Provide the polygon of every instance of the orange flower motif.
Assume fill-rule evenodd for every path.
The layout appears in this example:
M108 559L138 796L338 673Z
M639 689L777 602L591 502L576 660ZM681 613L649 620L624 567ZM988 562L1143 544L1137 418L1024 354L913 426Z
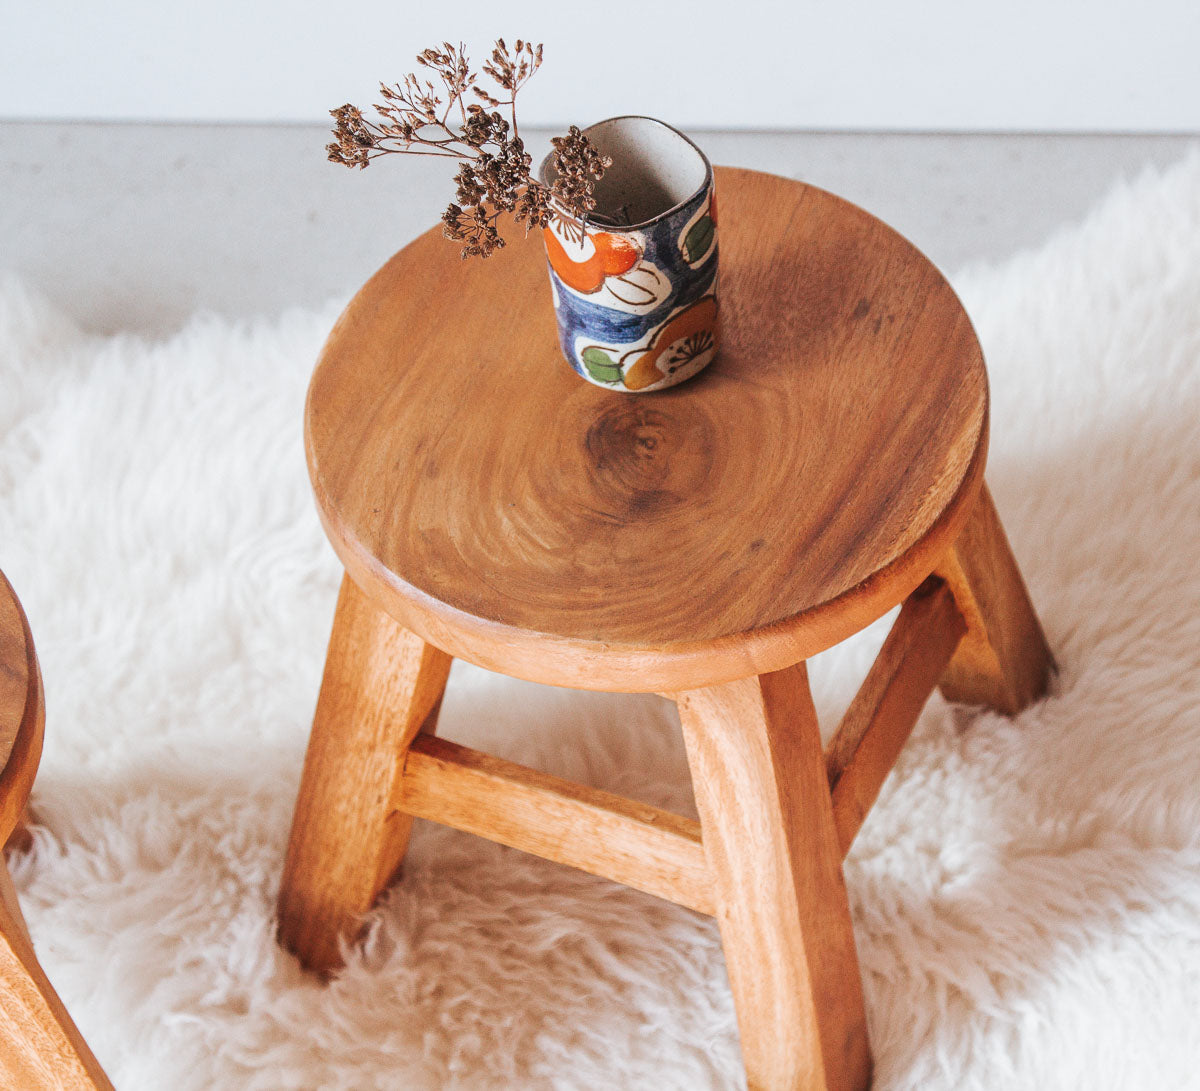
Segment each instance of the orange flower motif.
M658 383L715 346L717 330L717 303L714 296L705 296L670 320L658 331L647 350L624 372L623 383L629 390L641 390Z
M641 255L636 245L623 236L604 232L588 235L594 247L593 253L583 261L576 261L571 258L551 228L547 227L543 229L549 263L556 274L569 288L584 294L591 294L600 290L606 277L623 275L637 265Z

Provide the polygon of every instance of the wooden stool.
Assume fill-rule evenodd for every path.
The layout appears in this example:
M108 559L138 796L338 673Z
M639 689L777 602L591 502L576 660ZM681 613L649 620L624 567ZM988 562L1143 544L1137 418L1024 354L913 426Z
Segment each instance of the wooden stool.
M402 862L414 816L445 823L618 881L718 917L751 1088L866 1088L872 1068L842 860L931 690L1012 713L1045 692L1053 662L983 481L989 406L984 362L967 316L943 277L908 243L871 216L823 191L753 171L719 170L722 353L700 377L657 395L623 396L581 382L560 359L540 242L515 240L488 261L463 263L435 229L396 255L360 292L335 327L313 376L306 413L307 456L321 519L346 569L288 850L279 905L280 938L307 966L327 971L339 966L338 937L349 937ZM433 737L451 656L536 682L595 690L666 693L678 701L700 823L486 756ZM905 602L868 678L824 754L803 662Z
M0 1086L28 1091L71 1091L112 1087L38 963L7 867L0 861ZM29 799L41 753L44 722L44 707L40 672L30 631L20 603L7 580L0 572L0 845L21 835L20 820Z

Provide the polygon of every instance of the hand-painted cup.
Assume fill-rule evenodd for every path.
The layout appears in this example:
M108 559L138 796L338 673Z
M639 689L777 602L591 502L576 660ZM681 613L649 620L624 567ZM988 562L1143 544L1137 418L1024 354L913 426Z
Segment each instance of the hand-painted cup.
M626 116L600 121L583 132L612 163L595 187L596 208L583 224L556 205L544 235L561 350L574 369L591 383L623 392L649 392L672 386L696 374L714 358L718 345L716 208L711 164L693 141L667 124L648 117ZM543 163L539 172L542 183L550 186L555 178L552 154Z

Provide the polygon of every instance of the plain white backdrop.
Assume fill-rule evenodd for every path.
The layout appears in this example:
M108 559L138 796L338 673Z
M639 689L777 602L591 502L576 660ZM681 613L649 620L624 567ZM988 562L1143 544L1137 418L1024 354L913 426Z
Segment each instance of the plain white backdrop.
M522 96L524 124L555 127L628 112L646 113L697 129L759 128L797 130L1179 132L1200 130L1200 5L1194 0L855 0L847 3L775 0L693 0L689 3L610 2L579 4L535 0L507 5L481 0L418 4L395 0L326 3L238 0L115 0L102 4L72 0L0 0L0 119L317 121L342 101L371 102L378 79L395 80L411 69L416 51L446 38L467 42L481 58L496 35L532 37L546 44L546 66Z

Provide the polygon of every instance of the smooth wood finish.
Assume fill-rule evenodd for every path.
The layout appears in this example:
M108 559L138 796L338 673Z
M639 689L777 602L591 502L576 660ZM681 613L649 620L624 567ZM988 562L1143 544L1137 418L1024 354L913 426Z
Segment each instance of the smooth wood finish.
M936 571L947 582L968 625L968 631L942 680L941 691L951 701L988 706L1010 716L1046 694L1056 666L988 489L984 486L962 533Z
M892 768L919 715L967 628L945 583L934 576L908 597L872 668L842 720L824 756L832 796L834 817L841 852L845 855L879 793L882 783Z
M713 916L716 910L698 823L663 810L521 766L430 736L416 738L409 749L397 805L409 815L438 822L610 879Z
M112 1086L38 963L7 867L0 864L0 1086L21 1091L112 1091Z
M0 776L12 777L18 769L24 770L30 765L27 784L13 784L8 791L0 793L0 843L7 839L14 829L25 806L40 756L40 726L35 730L39 735L37 750L32 756L32 764L28 759L16 762L12 771L7 770L9 761L23 728L27 730L29 717L37 718L41 703L37 680L36 659L32 652L32 644L24 614L10 585L0 572Z
M39 965L6 865L0 859L0 1086L25 1091L111 1091L112 1086ZM8 580L0 574L0 842L9 840L26 808L40 758L44 728L45 710L40 672L27 619Z
M30 827L38 822L28 802L4 844L4 854L22 854L29 851L33 844L33 837Z
M871 1068L860 978L820 735L803 663L782 671L677 695L707 854L718 899L718 917L738 1019L749 1088L767 1091L861 1091L870 1084Z
M982 700L1010 712L1044 691L1050 657L983 483L988 427L987 375L972 327L945 279L907 242L857 207L800 183L747 171L720 170L722 351L700 377L656 395L624 396L581 382L560 357L540 243L517 241L485 262L461 263L436 228L400 252L356 296L329 337L310 386L304 428L318 512L346 570L280 895L280 937L307 965L329 971L403 854L415 814L636 886L719 918L751 1089L861 1091L871 1082L871 1062L842 859L935 682L953 699ZM578 688L672 694L679 705L701 824L440 741L431 734L452 654L513 676ZM823 752L803 661L908 601L826 756Z
M377 609L348 577L342 584L285 863L278 909L280 940L309 968L327 972L342 965L338 939L353 940L361 919L396 873L408 844L412 819L395 808L406 749L418 731L433 732L451 659Z
M399 252L361 291L337 323L314 373L305 416L307 453L319 511L346 569L373 600L433 644L487 667L536 681L591 689L676 691L785 667L852 634L902 600L950 549L980 486L986 444L987 386L979 345L961 305L939 272L903 238L859 208L802 183L748 171L719 169L722 347L717 360L695 379L654 396L619 395L581 381L559 356L541 241L519 237L486 261L462 262L437 228Z

